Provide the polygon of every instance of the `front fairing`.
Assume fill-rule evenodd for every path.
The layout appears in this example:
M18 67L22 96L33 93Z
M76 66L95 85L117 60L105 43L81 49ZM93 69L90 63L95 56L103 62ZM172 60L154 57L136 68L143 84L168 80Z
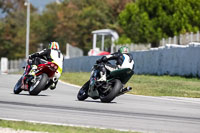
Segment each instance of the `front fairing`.
M55 65L57 64L50 62L46 62L48 63L38 65L38 68L36 72L36 75L39 75L43 73L46 73L48 76L49 77L51 78L54 77L56 70L57 72L58 66L59 65ZM55 67L57 68L54 68Z
M26 83L25 81L24 83L29 85L30 87L30 85L35 83L37 81L37 77L44 73L46 73L51 80L54 76L56 72L58 67L55 63L50 62L46 62L43 64L39 64L38 66L34 65L33 64L30 71L30 66L27 66L24 73L24 77L27 77L23 79L26 79Z

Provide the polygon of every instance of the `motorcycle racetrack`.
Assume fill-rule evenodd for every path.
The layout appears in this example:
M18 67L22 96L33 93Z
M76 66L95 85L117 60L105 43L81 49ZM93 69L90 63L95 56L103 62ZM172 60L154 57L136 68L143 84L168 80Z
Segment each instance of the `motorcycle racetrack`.
M78 101L76 97L78 92L79 88L74 86L59 82L55 90L47 90L42 92L37 96L31 96L26 92L22 91L19 95L13 94L13 88L20 77L20 75L0 75L0 119L12 119L28 121L34 121L44 123L52 123L73 126L82 126L89 127L106 128L144 132L171 133L200 133L200 99L189 98L161 97L142 96L132 95L123 95L115 99L110 103L101 103L100 100L94 100L90 98L84 101Z

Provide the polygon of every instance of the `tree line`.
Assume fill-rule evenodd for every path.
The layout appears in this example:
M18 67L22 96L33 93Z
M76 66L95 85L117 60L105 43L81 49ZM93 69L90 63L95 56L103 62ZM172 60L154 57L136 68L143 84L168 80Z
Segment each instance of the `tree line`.
M159 46L159 40L164 37L168 37L188 32L197 32L200 27L200 0L63 0L60 4L52 3L48 4L42 12L38 12L37 8L31 5L30 42L30 53L36 52L40 43L43 43L46 48L51 41L58 41L63 52L65 51L65 44L69 43L84 50L85 54L92 46L92 36L91 32L94 30L109 28L115 30L119 33L120 37L118 44L133 43L151 43L153 48ZM26 32L26 6L24 6L25 0L0 0L0 10L5 16L0 19L0 57L5 56L11 59L24 58L25 54Z

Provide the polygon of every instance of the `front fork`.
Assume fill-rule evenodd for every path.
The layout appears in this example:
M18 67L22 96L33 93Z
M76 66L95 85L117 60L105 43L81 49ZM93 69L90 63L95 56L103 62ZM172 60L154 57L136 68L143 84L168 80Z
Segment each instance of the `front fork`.
M34 82L35 78L36 78L35 74L33 74L35 69L37 69L37 66L33 65L31 68L31 65L27 65L24 72L22 80L22 87L20 87L26 91L30 90L29 89L29 84L30 82Z

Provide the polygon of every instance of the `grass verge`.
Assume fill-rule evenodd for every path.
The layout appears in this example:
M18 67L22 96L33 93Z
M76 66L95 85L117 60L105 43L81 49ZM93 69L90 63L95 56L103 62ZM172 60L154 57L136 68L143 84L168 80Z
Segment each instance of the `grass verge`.
M88 128L77 127L63 126L56 125L42 124L35 123L20 121L15 121L1 120L0 118L0 127L16 129L17 130L24 130L35 131L39 131L53 133L134 133L132 132L127 132L115 130L110 129L106 129Z
M130 86L134 89L128 93L133 94L139 95L156 96L170 96L187 97L200 98L200 80L197 78L190 78L178 76L163 76L145 75L133 75L131 79L128 81L127 86ZM75 73L63 73L60 79L66 82L82 86L85 82L89 80L90 74L91 73L81 72L79 72Z

